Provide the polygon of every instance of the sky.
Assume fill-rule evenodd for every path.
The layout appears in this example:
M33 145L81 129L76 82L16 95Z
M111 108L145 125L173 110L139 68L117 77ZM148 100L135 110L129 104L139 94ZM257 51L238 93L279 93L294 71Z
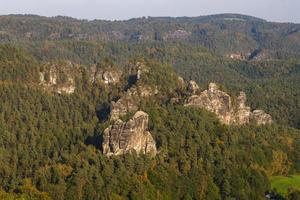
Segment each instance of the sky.
M91 20L95 19L122 20L139 17L148 16L156 17L157 16L171 16L175 17L184 16L197 16L213 14L228 13L236 13L249 15L262 18L269 21L284 22L291 22L300 23L300 0L0 0L0 15L11 14L36 14L44 16L55 16L59 15L68 16L81 19L87 19Z

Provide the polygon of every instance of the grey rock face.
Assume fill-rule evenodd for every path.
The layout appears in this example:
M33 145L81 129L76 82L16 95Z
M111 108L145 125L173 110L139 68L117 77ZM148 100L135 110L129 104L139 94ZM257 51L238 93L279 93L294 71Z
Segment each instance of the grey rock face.
M266 113L262 110L254 110L252 113L251 118L259 125L271 124L273 121L271 115L270 115Z
M251 108L247 106L246 105L246 94L244 92L240 92L240 94L238 98L237 99L237 109L235 115L235 119L234 123L241 125L249 123L250 121L251 112Z
M63 66L58 66L54 64L52 65L48 65L44 71L40 72L40 84L46 91L53 92L61 94L71 94L75 92L76 86L74 77L71 75L74 70L76 70L76 66L72 66L74 65L70 62L68 62L63 64L65 65Z
M120 155L133 152L135 151L138 154L144 154L148 153L152 156L155 156L157 153L156 145L154 140L152 136L148 130L148 114L142 111L137 111L132 119L127 122L124 122L120 119L114 122L114 124L109 127L104 131L103 142L103 153L108 156L115 155Z
M114 121L125 115L130 112L136 112L138 109L138 105L140 104L141 98L145 98L154 95L158 93L157 89L145 86L144 87L140 86L133 86L133 87L127 90L123 97L121 97L118 101L114 102L111 103L111 107L110 120Z
M134 85L130 87L118 101L114 102L111 103L111 107L110 120L114 121L125 115L130 112L136 112L141 101L144 98L152 96L158 93L158 92L157 88L155 88L145 85L141 85L140 82L141 76L149 71L148 67L143 64L145 63L140 62L136 62L134 63L130 63L128 67L129 82L133 81Z
M169 40L180 39L184 39L188 38L191 34L191 32L185 30L179 29L180 30L176 30L173 32L168 33L164 38L164 40Z
M259 125L269 124L272 123L272 117L268 114L261 110L254 110L252 113L250 107L246 105L246 95L244 92L240 92L236 105L233 105L231 98L229 95L219 89L215 83L210 83L208 90L203 91L200 95L193 95L186 100L185 106L191 106L196 107L203 108L207 110L216 114L219 119L221 123L229 125L229 124L233 124L242 125L247 124L251 121L255 121Z
M122 72L117 69L111 67L103 68L99 68L95 66L94 66L90 68L89 72L90 76L90 80L94 83L98 81L102 82L109 85L113 85L119 83L121 78Z
M194 95L189 98L188 99L185 105L186 106L192 106L197 107L204 108L216 114L222 123L226 124L230 124L232 117L231 113L232 111L231 99L229 95L222 91L218 90L217 84L211 83L208 90L206 90L199 95Z
M134 77L135 81L137 81L141 79L141 75L145 73L149 72L149 70L145 64L141 62L136 62L134 63L130 63L128 67L128 72L131 77Z

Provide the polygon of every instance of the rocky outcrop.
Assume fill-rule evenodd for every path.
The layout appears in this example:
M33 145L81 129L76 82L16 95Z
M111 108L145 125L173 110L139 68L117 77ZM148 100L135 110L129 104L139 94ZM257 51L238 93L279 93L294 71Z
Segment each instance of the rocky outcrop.
M147 66L142 62L141 62L137 61L139 62L130 63L127 68L129 76L130 81L135 83L136 82L141 79L141 75L144 73L150 72L149 71L149 70Z
M237 99L237 103L236 112L234 113L234 117L235 117L233 122L240 125L246 124L250 122L251 112L251 108L248 106L246 106L246 94L244 92L240 92L240 94L238 98Z
M171 40L182 39L186 39L191 36L191 32L184 30L180 29L178 30L173 31L175 32L171 32L167 33L164 37L164 40Z
M261 49L257 49L253 51L250 55L248 59L254 61L260 61L265 60L271 57L269 52L265 50Z
M231 99L229 95L222 91L218 90L217 84L211 83L208 90L206 90L199 95L194 95L189 98L188 99L185 105L186 106L193 106L207 109L208 111L213 112L218 116L221 122L225 124L229 124L231 122L232 118L231 112L232 110Z
M191 80L188 85L188 91L193 94L195 94L199 91L199 87L197 83L195 81Z
M144 154L148 153L152 156L155 156L157 153L156 145L154 140L151 134L148 130L148 114L142 111L137 111L132 119L127 122L123 122L123 121L119 119L116 121L104 131L102 149L103 147L103 152L106 156L119 155L135 152L138 154Z
M241 125L249 123L251 121L255 121L259 125L268 124L272 123L272 117L264 112L260 110L256 110L252 112L250 107L246 106L246 95L244 92L240 92L240 94L235 105L233 105L231 98L228 94L220 90L219 90L218 86L214 83L210 83L208 90L203 91L198 95L193 95L186 100L185 106L190 106L202 108L207 110L216 114L222 124L234 124Z
M181 76L177 76L178 80L180 86L184 86L185 85L185 81L184 80Z
M237 53L231 53L233 54L228 54L227 57L228 57L235 60L245 60L245 56L241 54Z
M75 92L76 86L75 82L75 78L71 75L74 70L76 71L77 67L75 66L70 62L66 62L61 64L61 66L57 64L47 64L44 68L40 73L40 84L46 91L53 92L61 94L71 94Z
M120 118L128 113L132 113L137 111L140 103L143 98L146 98L154 95L158 93L158 89L145 85L140 84L139 81L141 78L142 74L148 73L149 71L148 67L144 65L145 64L141 62L137 62L135 63L130 63L127 69L129 86L130 85L131 86L118 101L114 102L111 103L111 107L110 120L114 121Z
M254 110L252 113L251 117L258 125L271 124L273 122L272 119L271 115L270 115L266 113L262 110Z
M121 71L115 68L111 67L99 67L93 66L89 69L90 79L92 83L94 83L98 81L99 81L105 84L112 85L119 83L122 75Z
M111 107L110 120L114 121L115 120L119 119L120 117L124 116L128 113L136 112L138 109L139 103L140 105L141 98L144 98L152 96L158 93L158 90L155 88L153 88L145 86L134 86L127 90L127 91L118 101L114 102L111 103Z

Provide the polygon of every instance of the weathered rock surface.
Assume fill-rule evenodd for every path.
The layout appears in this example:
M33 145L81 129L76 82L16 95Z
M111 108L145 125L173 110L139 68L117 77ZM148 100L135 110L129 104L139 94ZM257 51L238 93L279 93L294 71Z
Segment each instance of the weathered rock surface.
M253 120L259 125L268 124L272 123L272 117L264 112L260 110L256 110L252 112L250 107L246 106L246 95L244 92L240 92L240 94L237 100L237 104L233 105L231 98L229 95L219 89L215 83L210 83L209 88L198 95L193 95L186 100L185 106L191 106L196 107L203 108L207 110L216 114L222 124L234 124L241 125L246 124Z
M104 131L103 142L103 153L108 156L115 155L120 155L128 153L136 152L138 154L144 154L148 153L152 156L155 156L157 153L156 144L151 134L148 130L148 114L142 111L137 111L132 119L127 122L123 122L123 121L119 119L116 121Z
M99 81L109 85L113 85L119 83L122 75L121 71L115 68L109 67L102 68L94 66L93 66L89 69L90 79L93 83Z
M212 83L209 84L209 89L204 91L199 95L194 95L190 97L185 105L186 106L193 106L207 109L207 110L215 113L219 118L221 122L225 124L229 124L231 122L232 118L231 112L232 110L231 99L229 95L222 91L218 90L218 88L216 84Z
M256 122L258 125L271 124L273 122L272 119L271 115L270 115L266 113L262 110L254 110L252 113L251 118L256 121Z
M70 62L66 63L63 63L64 66L59 66L56 64L54 64L46 66L44 70L40 72L40 85L47 91L53 92L61 94L71 94L75 92L76 86L74 77L70 74L72 74L71 70L73 73L76 67Z
M148 67L144 65L145 64L141 62L137 62L135 63L130 63L127 69L129 77L128 83L133 86L131 86L118 101L114 102L111 103L111 107L110 120L114 121L127 114L128 113L132 113L137 111L140 103L143 98L146 98L154 95L158 93L158 89L146 85L142 85L139 83L142 75L150 71L149 70Z
M120 117L124 116L128 113L136 112L138 109L139 103L140 105L141 98L144 98L152 96L158 93L158 90L155 88L153 88L145 86L134 86L127 90L127 91L118 101L114 102L111 103L111 107L110 120L114 121L115 120L119 119Z
M192 93L192 94L196 94L199 90L199 86L198 85L195 81L191 80L188 85L188 91Z
M241 125L246 124L250 122L251 112L251 108L248 106L246 106L246 94L244 92L240 92L240 94L238 98L237 99L237 105L236 112L234 114L235 116L234 123L239 124Z
M185 83L184 79L180 76L178 76L178 81L180 86L184 86L185 84Z
M147 66L142 62L133 62L135 63L130 63L128 66L127 71L128 69L129 79L130 79L134 82L135 82L141 79L141 75L144 73L150 72L149 71L149 70Z
M181 39L187 39L189 36L190 38L191 32L184 30L180 29L178 30L173 31L175 32L170 32L164 36L164 40L168 40Z

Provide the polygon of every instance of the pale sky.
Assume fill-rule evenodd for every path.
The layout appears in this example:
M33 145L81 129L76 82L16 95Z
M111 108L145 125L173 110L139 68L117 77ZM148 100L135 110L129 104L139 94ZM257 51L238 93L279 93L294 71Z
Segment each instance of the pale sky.
M212 14L229 13L237 13L250 15L266 19L270 21L285 22L293 22L300 23L300 0L0 0L0 15L9 14L36 14L46 16L56 16L58 15L69 16L82 19L103 19L116 20L147 16L196 16Z

